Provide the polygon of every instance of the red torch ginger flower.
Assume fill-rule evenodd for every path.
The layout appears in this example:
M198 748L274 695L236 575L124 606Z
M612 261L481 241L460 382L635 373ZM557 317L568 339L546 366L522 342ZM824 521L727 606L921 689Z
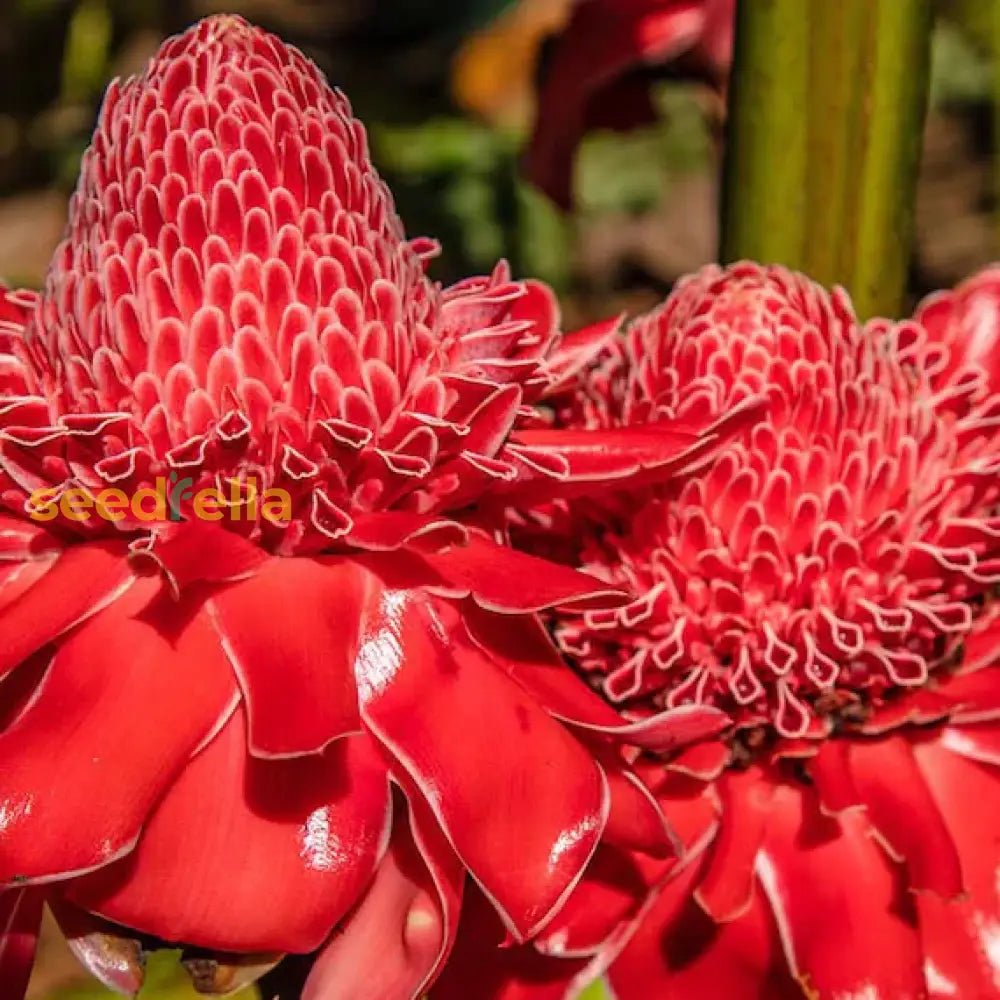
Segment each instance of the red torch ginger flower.
M602 838L614 838L621 810L658 812L601 742L622 720L581 684L511 660L500 643L537 636L535 611L580 602L615 603L615 592L592 578L497 544L485 530L491 509L639 475L665 477L714 445L727 423L675 425L667 435L609 431L591 435L535 430L532 403L567 379L614 331L610 324L561 339L553 296L542 284L512 281L506 268L443 290L423 273L429 242L408 241L347 102L301 54L236 17L213 17L167 43L142 76L110 88L43 293L5 292L0 302L0 560L0 899L9 933L0 955L4 986L24 978L44 894L83 960L109 984L134 993L141 981L138 944L103 934L95 916L149 936L215 951L276 955L317 949L333 931L334 981L318 966L312 996L402 998L421 994L451 945L466 872L479 884L516 940L534 935L560 906ZM641 742L663 748L719 730L721 712L688 708L627 729Z
M685 281L580 383L575 418L591 428L624 426L655 413L688 416L724 409L747 393L769 393L768 415L695 476L675 486L622 495L612 504L573 503L568 512L578 544L578 565L635 595L624 608L555 616L557 642L608 701L634 717L680 705L717 706L735 721L729 732L678 752L637 754L635 766L685 846L679 865L632 855L632 875L588 873L562 910L563 940L539 939L566 959L544 961L537 944L499 953L484 945L493 917L471 909L450 977L435 998L449 1000L468 961L492 966L492 998L561 998L603 971L617 1000L654 997L801 998L887 1000L997 996L999 988L1000 665L994 596L1000 573L999 395L992 390L998 312L988 310L995 278L986 275L921 307L918 322L857 324L847 298L782 270L741 263L723 271L714 266ZM604 939L586 926L586 899L604 901Z
M657 117L642 68L670 64L685 75L703 79L719 89L724 87L731 59L735 0L576 0L566 27L555 40L544 73L526 166L527 176L563 208L571 206L572 169L576 149L587 131L603 127L626 129L654 122Z

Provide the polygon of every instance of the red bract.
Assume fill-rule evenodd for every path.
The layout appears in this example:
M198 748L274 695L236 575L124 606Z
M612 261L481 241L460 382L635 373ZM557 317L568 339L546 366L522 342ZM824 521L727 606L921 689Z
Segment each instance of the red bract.
M1000 332L1000 266L995 265L976 274L951 291L943 291L930 295L920 305L913 319L928 331L930 343L924 364L937 384L962 382L972 380L982 383L980 393L991 393L1000 389L1000 366L997 361Z
M0 956L5 987L25 969L40 883L85 963L121 990L138 988L137 949L111 950L88 913L166 940L230 952L310 952L339 924L337 990L358 997L378 965L386 998L419 995L449 949L468 871L518 940L536 933L559 907L618 812L635 806L620 758L597 750L622 721L580 682L517 662L518 648L539 641L536 610L576 603L615 604L615 592L592 578L499 545L485 529L503 505L648 475L668 478L752 409L707 426L677 424L668 438L622 432L582 435L537 429L531 403L567 380L614 331L610 324L561 339L553 296L542 284L512 281L506 268L443 290L423 274L428 241L408 241L347 102L301 54L234 17L213 17L167 43L140 78L111 86L71 205L70 224L41 294L5 292L1 300L0 499L0 832L0 881L10 934ZM710 709L661 714L640 735L664 747L718 730L722 714ZM154 513L129 502L144 491ZM268 514L267 494L283 498Z
M998 988L1000 745L1000 668L994 595L1000 564L998 396L990 385L998 312L988 315L989 274L921 307L917 322L857 324L846 298L779 269L740 263L725 271L712 267L687 280L582 382L573 413L589 427L616 426L657 413L711 412L750 392L770 393L768 417L684 484L621 496L616 504L574 504L565 512L578 543L578 563L635 595L622 609L554 617L562 650L611 702L636 718L671 705L717 706L731 714L735 725L718 738L669 754L637 753L634 765L686 847L679 864L626 853L609 873L594 863L560 913L567 934L509 952L490 951L472 930L438 996L448 1000L467 960L493 964L497 998L570 997L577 984L605 971L616 998L902 998L995 996ZM538 958L546 944L569 955L561 975ZM597 929L585 917L596 900L608 919Z
M644 70L651 67L671 65L681 75L702 79L719 88L725 87L731 57L735 0L576 0L567 26L556 39L545 66L536 119L526 163L527 176L563 208L571 206L573 162L578 145L587 132L596 128L630 129L657 120Z

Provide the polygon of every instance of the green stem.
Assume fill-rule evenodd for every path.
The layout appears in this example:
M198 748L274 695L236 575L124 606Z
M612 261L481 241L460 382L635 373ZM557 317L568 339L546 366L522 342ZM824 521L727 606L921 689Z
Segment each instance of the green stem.
M998 150L1000 146L1000 3L994 2L992 6L992 16L990 20L990 46L991 66L993 77L993 96L994 196L995 203L1000 203L1000 154ZM1000 252L1000 206L994 209L995 217L994 249Z
M808 51L808 25L801 12L807 0L746 0L738 5L736 43L729 101L729 121L723 192L723 256L727 261L744 257L760 260L797 260L802 253L804 236L800 224L806 206L802 181L806 171L806 144L801 118L801 99L807 87L808 65L802 54Z
M901 314L906 306L906 283L913 237L913 213L929 75L932 0L745 0L739 6L736 49L731 88L723 200L722 259L729 261L746 257L800 269L824 284L842 283L851 292L860 316Z

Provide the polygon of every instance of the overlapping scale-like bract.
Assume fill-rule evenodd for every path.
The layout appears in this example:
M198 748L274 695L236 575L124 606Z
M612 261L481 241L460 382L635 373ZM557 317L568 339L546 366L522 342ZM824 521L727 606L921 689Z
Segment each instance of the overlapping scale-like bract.
M18 510L35 488L140 489L162 475L191 479L192 490L221 487L228 503L242 507L241 529L281 553L351 544L357 516L392 508L428 514L460 506L484 486L514 478L522 461L505 450L521 408L551 382L545 359L557 344L557 309L551 293L539 283L513 281L506 266L444 291L423 273L432 241L407 241L388 189L371 164L365 132L342 94L330 89L314 65L297 52L236 18L216 18L168 44L141 80L111 85L71 203L69 230L53 261L42 297L21 297L33 310L30 329L3 375L12 395L2 409L6 504ZM293 513L278 525L262 519L251 500L270 488L290 493ZM124 517L117 529L135 528L134 518Z

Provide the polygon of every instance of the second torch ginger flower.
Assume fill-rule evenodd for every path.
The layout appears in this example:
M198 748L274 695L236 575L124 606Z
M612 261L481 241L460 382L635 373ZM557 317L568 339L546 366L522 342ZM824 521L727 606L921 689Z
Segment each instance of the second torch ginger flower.
M0 978L10 996L25 982L42 898L52 905L79 956L107 983L129 993L142 981L137 948L102 936L112 920L119 930L220 953L312 952L338 930L307 991L311 996L405 998L422 993L450 948L468 873L516 940L536 935L559 909L601 840L619 836L621 812L660 814L600 739L624 723L582 683L510 659L499 637L537 639L536 611L617 602L615 587L497 543L489 511L640 475L664 478L716 445L719 432L748 409L650 435L619 431L562 434L541 428L533 404L571 376L607 338L611 325L561 338L553 295L540 283L513 281L505 267L444 290L424 274L429 242L408 240L347 102L301 54L236 17L213 17L166 43L142 76L111 85L71 203L69 226L41 293L4 292L0 305L0 879L7 937L0 951ZM638 742L663 749L717 731L722 714L711 708L668 712L628 729ZM169 482L169 515L152 521L128 499ZM269 491L282 498L275 514L256 501Z
M685 846L680 864L602 848L551 930L534 945L498 952L490 914L469 906L457 957L435 1000L459 997L462 972L476 964L491 984L482 996L518 1000L560 1000L603 972L617 1000L707 997L832 1000L850 996L875 1000L994 996L998 979L1000 760L1000 651L995 594L1000 577L1000 402L994 379L999 321L995 274L987 273L921 307L916 322L859 324L845 296L779 269L741 263L724 271L713 266L682 282L662 308L642 318L580 383L563 417L587 428L622 427L658 416L689 419L723 411L748 393L769 395L768 415L699 473L677 485L545 508L544 522L565 532L575 564L634 596L622 609L553 615L554 634L563 652L609 703L634 719L681 706L719 707L735 724L721 736L667 755L636 750L634 764Z

